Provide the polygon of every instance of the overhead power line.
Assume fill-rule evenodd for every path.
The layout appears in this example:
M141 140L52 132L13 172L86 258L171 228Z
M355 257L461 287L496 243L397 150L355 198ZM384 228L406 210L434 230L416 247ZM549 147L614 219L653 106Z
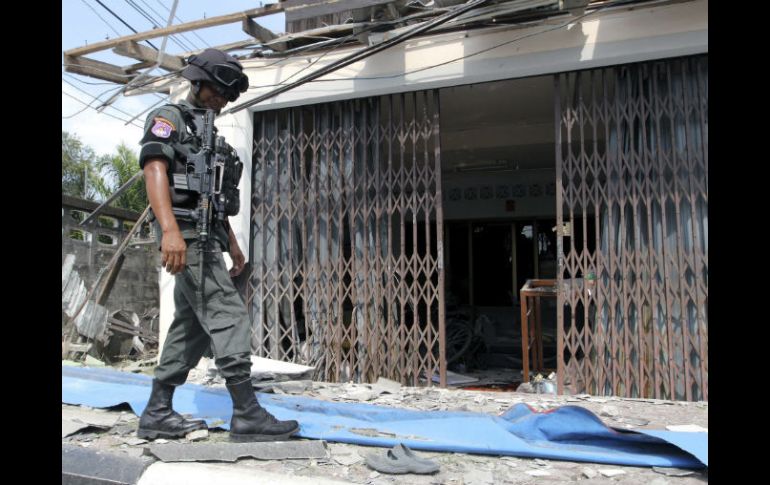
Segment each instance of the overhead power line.
M96 2L116 18L133 32L138 34L138 31L131 26L126 22L118 15L110 9L105 5L103 4L101 0L95 0ZM149 40L144 41L154 49L158 51L158 48L152 44Z

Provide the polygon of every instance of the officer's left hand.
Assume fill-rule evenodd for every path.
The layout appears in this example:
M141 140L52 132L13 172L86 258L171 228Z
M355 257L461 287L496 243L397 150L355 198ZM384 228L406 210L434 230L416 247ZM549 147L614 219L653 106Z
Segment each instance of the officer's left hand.
M236 277L243 271L245 263L245 257L238 245L234 240L231 240L230 245L230 249L229 253L231 258L233 262L233 266L230 270L229 273L231 277Z

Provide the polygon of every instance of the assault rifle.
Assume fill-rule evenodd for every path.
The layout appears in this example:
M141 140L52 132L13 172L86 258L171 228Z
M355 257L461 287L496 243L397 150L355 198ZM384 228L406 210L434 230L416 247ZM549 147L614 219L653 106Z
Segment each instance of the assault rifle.
M197 134L201 137L201 147L199 151L187 157L187 173L172 175L175 189L198 193L198 203L195 209L172 208L175 216L189 219L196 223L196 231L198 235L198 251L200 259L198 297L203 318L205 318L204 287L204 262L206 245L208 241L212 219L225 222L227 216L237 214L239 205L237 186L241 176L242 165L234 149L225 143L224 137L216 136L214 124L215 114L214 110L205 110L203 115L195 113L194 120Z

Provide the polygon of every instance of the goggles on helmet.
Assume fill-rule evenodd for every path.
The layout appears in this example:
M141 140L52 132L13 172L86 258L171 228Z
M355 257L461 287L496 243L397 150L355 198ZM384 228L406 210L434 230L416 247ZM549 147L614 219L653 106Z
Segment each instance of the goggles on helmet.
M226 88L214 82L207 82L203 81L210 87L229 102L233 102L239 97L239 93L234 89Z
M207 62L199 60L198 56L194 55L189 58L189 63L202 69L216 82L211 84L216 88L217 91L230 101L234 101L238 96L238 94L246 91L248 87L248 79L239 68L228 63L224 63L209 65Z
M241 70L229 64L217 64L209 67L209 72L216 81L229 88L232 87L236 87L241 88L238 84L239 82L244 81L244 76Z

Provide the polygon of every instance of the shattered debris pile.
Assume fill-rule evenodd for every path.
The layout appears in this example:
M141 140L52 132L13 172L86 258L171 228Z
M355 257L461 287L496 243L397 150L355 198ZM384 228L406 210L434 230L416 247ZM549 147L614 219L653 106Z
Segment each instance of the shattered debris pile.
M215 463L223 470L242 470L254 474L274 474L297 480L312 478L323 484L325 480L372 485L399 484L505 484L532 483L536 481L598 483L649 483L657 485L696 485L708 480L708 470L614 465L563 460L419 450L413 452L407 447L364 446L360 441L377 439L379 431L374 420L368 427L354 430L361 438L358 442L340 442L333 439L294 439L288 442L243 444L228 443L226 430L212 426L205 437L189 435L183 439L146 441L135 437L138 419L125 405L105 410L62 404L62 446L73 446L143 458L153 457L165 462L198 462ZM524 404L539 412L554 410L569 405L588 409L612 428L630 430L659 430L702 432L708 429L708 404L704 402L681 402L582 395L566 396L512 392L496 392L410 387L381 378L374 384L335 383L317 382L306 379L308 370L292 366L280 367L269 359L255 358L252 375L256 390L272 390L279 399L285 394L349 405L373 404L418 411L467 411L499 416L518 404ZM206 362L190 375L192 381L205 382L209 378ZM223 385L216 384L206 387L214 391ZM419 434L419 425L415 423L414 434Z
M123 361L154 360L150 358L158 353L159 313L158 308L150 308L140 316L131 310L121 309L111 311L106 307L89 298L89 292L83 280L74 268L75 256L68 253L62 265L62 326L63 358L84 361L88 357L111 364Z

